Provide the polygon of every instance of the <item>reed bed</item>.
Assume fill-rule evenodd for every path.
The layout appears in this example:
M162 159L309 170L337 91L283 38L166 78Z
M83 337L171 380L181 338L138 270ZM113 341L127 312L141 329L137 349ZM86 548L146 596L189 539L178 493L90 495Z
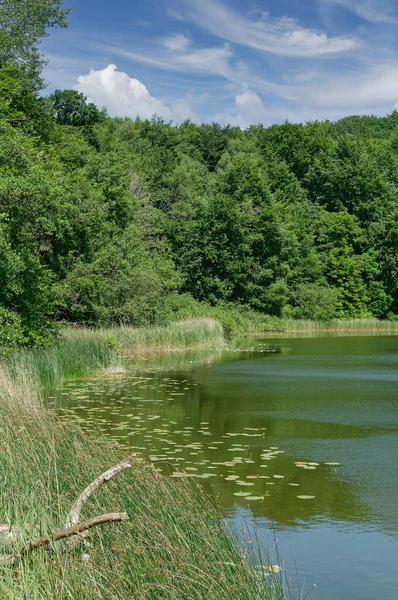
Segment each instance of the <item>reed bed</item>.
M38 549L29 556L22 557L17 566L0 565L0 597L21 600L75 599L133 600L235 600L281 600L285 598L281 576L271 575L253 559L250 543L246 548L245 557L238 551L233 534L223 527L219 512L195 483L163 476L147 463L137 458L129 470L122 473L97 492L84 507L82 519L113 511L126 511L129 517L126 523L105 525L92 531L88 546L81 544L72 550L66 543L53 544L49 550ZM97 435L85 435L76 424L60 420L43 407L38 386L38 379L22 366L14 364L11 371L4 366L0 368L1 453L0 458L0 523L7 523L17 527L24 543L35 536L49 533L64 526L66 516L73 502L87 484L123 457L120 448Z
M100 336L112 341L117 347L128 353L134 353L151 350L169 350L196 349L212 347L221 347L224 343L224 335L222 325L217 320L210 318L197 318L179 321L160 326L134 328L126 326L116 328L95 330Z
M358 332L381 333L398 333L398 321L381 320L373 319L336 319L329 321L301 320L277 318L271 318L263 324L264 331L279 332Z
M65 378L81 378L91 376L105 369L115 368L120 364L120 354L128 355L151 351L157 351L214 348L221 348L224 344L223 328L215 319L204 318L186 320L163 326L143 328L117 327L107 329L69 328L63 329L59 340L50 347L27 350L12 354L3 361L7 366L9 375L14 379L19 375L21 369L40 387L52 387L60 384Z

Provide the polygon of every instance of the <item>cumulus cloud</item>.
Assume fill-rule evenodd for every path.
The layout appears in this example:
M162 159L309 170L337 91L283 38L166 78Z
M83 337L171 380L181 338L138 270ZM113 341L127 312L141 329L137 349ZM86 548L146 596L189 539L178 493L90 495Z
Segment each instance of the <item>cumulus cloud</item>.
M257 94L250 90L246 90L235 97L235 103L237 110L237 114L234 115L226 113L216 115L215 120L225 124L229 124L245 128L251 125L260 123L267 124L270 122L270 113L265 107L261 99Z
M251 122L259 122L265 117L266 111L262 101L260 97L255 93L249 90L248 90L235 97L235 103L241 114Z
M220 2L213 0L189 0L184 3L186 18L192 20L211 33L229 41L247 46L266 52L288 56L311 57L330 55L348 51L358 46L360 42L356 39L342 36L329 37L326 33L301 27L295 20L286 17L272 21L266 13L260 20L253 20L239 14Z
M129 77L126 73L119 71L114 64L109 64L105 69L98 70L91 69L88 74L79 76L75 89L86 96L99 107L105 106L111 116L128 117L134 118L138 116L144 119L149 118L155 114L162 117L166 120L172 120L179 122L194 117L188 103L184 101L175 102L173 106L168 106L161 100L151 96L145 85L137 79Z

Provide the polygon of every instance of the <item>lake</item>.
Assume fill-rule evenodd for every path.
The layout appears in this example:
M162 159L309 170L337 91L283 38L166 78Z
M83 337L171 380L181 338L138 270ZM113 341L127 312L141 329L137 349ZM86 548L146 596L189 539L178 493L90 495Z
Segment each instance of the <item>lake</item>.
M157 467L174 477L192 477L217 496L225 516L240 530L254 524L256 537L270 552L274 563L278 559L298 598L297 578L312 600L394 600L398 597L398 336L337 336L329 335L316 337L279 337L244 341L229 350L177 353L126 360L126 374L105 378L71 382L49 394L48 402L64 415L82 420L86 428L99 428L127 447L138 450Z

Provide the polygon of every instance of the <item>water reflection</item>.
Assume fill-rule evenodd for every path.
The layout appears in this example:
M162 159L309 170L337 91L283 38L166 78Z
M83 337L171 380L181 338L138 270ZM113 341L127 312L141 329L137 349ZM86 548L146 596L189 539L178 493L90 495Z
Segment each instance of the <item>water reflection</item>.
M348 600L359 597L363 600L379 598L398 598L398 577L396 567L398 516L395 499L398 489L398 405L396 401L398 350L398 338L389 336L329 337L296 337L240 343L228 351L175 353L140 357L125 362L126 374L71 382L49 394L48 402L67 418L76 418L88 429L104 432L128 448L142 452L158 468L172 476L184 476L200 481L210 493L217 496L227 518L238 526L246 519L253 519L262 544L269 536L269 523L273 522L288 575L298 569L300 579L318 583L317 591L311 595L319 600Z

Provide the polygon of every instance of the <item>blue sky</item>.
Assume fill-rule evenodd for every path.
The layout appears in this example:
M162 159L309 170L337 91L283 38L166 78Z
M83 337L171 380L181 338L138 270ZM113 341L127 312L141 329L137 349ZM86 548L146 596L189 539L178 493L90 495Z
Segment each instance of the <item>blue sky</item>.
M111 116L149 117L155 113L177 123L189 118L198 122L216 121L246 127L253 123L273 124L285 121L300 122L317 119L336 119L349 114L388 114L398 105L398 0L80 0L76 0L69 21L69 29L51 31L41 46L49 62L44 74L49 85L47 91L74 87L100 106L106 105Z

